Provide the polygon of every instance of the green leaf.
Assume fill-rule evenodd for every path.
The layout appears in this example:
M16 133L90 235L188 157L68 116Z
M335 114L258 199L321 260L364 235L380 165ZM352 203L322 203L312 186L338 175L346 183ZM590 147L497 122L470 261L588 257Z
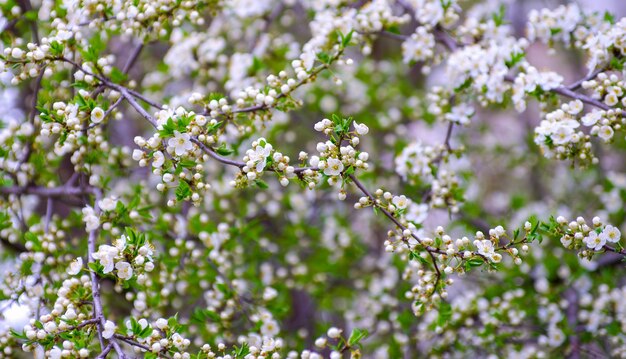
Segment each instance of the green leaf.
M501 4L497 12L495 13L493 13L492 18L493 19L496 26L500 26L504 24L505 8L503 4Z
M216 148L215 151L217 153L223 156L227 156L235 152L231 149L227 148L225 144L221 144L220 147Z
M560 28L551 28L550 31L551 35L553 36L558 34L563 30Z
M256 179L254 182L256 186L257 186L262 189L267 189L269 188L268 184L264 181L260 179Z
M613 69L622 71L624 67L624 61L621 59L614 57L613 57L610 62L610 67Z
M222 125L223 121L220 121L214 124L209 126L208 129L207 129L209 133L212 133L216 131Z
M512 54L510 59L506 61L505 62L506 66L510 68L514 67L517 64L525 57L525 53L523 52L519 52Z
M179 160L178 164L183 167L187 168L191 168L196 166L197 163L195 161L188 159L184 159L180 161Z
M215 287L221 292L228 298L229 298L233 295L232 294L229 287L224 283L219 283L215 284Z
M181 180L175 192L176 198L178 201L183 200L191 196L192 192L190 187L188 183L186 182L187 181Z
M323 63L329 63L330 61L330 56L325 52L321 52L317 54L317 56L318 60Z
M468 260L467 261L467 265L470 267L477 267L482 265L486 262L481 258L475 257Z
M57 41L53 41L49 44L50 46L50 51L51 55L55 57L59 57L63 55L64 49L64 45L60 43Z
M243 358L250 353L250 351L248 345L245 343L243 343L241 347L234 346L233 354L235 357L236 358Z
M368 331L363 329L355 328L351 333L351 334L348 340L348 346L352 347L352 346L356 345L364 338L368 336Z
M253 56L253 63L249 69L248 68L249 73L253 75L256 74L265 68L265 66L261 59L255 56L254 58Z
M448 322L452 315L452 308L450 304L448 302L442 301L439 306L438 310L439 314L438 319L437 321L439 326L443 326Z
M178 314L177 314L168 319L168 326L169 328L173 328L177 326L178 324Z
M352 38L354 31L355 30L351 30L346 36L342 38L342 45L343 47L347 47L349 44Z
M109 76L112 81L117 83L121 83L127 80L127 75L122 72L122 71L115 67L113 67Z
M11 328L10 331L11 335L16 338L19 339L24 340L28 340L27 336L25 335L24 331L20 332L16 331L16 330Z

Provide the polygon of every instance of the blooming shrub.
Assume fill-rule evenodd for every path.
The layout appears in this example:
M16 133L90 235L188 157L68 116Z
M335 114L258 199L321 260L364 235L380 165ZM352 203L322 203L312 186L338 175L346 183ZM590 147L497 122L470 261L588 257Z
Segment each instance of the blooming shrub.
M0 1L0 99L0 236L3 264L0 288L0 357L75 358L303 358L498 357L533 358L626 357L626 288L623 278L626 177L624 165L626 19L588 11L574 4L537 9L507 1L407 0L341 1L337 0L69 1Z

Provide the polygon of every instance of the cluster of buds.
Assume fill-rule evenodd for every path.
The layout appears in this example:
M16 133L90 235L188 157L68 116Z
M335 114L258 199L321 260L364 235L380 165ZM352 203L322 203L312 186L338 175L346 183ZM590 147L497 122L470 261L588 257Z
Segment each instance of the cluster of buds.
M232 152L223 145L216 148L211 147L218 141L221 131L221 123L214 119L210 120L206 117L180 107L174 111L170 109L162 110L157 113L157 132L147 140L139 136L135 137L134 141L141 149L135 149L132 156L134 160L138 161L140 166L147 166L150 160L152 164L152 172L162 177L162 182L156 185L157 190L163 192L169 188L176 187L176 198L168 200L168 205L173 206L178 201L190 199L195 206L201 203L203 193L210 189L210 185L204 181L204 168L203 163L209 160L209 156L205 151L213 151L219 154L228 154Z
M236 179L231 182L231 185L239 188L244 187L251 183L255 183L262 185L260 178L266 169L271 170L279 174L279 181L282 186L287 186L290 179L295 177L295 168L289 164L290 158L275 150L271 144L267 142L265 138L260 138L252 142L252 148L246 151L246 155L243 157L244 165Z
M592 147L589 136L582 131L577 129L581 126L577 118L583 109L583 105L580 100L576 100L569 103L564 104L558 109L545 115L545 119L541 121L540 125L535 128L535 136L534 141L539 146L545 157L550 158L556 158L561 160L568 159L576 160L583 164L596 163L597 159L591 151Z
M364 124L360 124L354 121L350 118L346 119L342 119L337 116L333 115L332 120L328 119L324 119L318 122L313 126L315 130L323 133L330 138L327 142L318 142L316 148L320 156L312 156L309 161L310 165L322 171L324 175L328 177L328 184L333 185L338 183L342 177L350 169L351 173L357 169L362 169L366 170L370 167L367 161L370 155L366 152L361 152L356 149L360 142L360 136L369 133L369 128ZM345 198L345 193L340 192L340 199ZM349 144L343 145L344 140ZM350 131L351 124L354 130Z
M139 284L145 283L148 279L146 273L151 271L155 268L152 257L154 249L151 244L147 242L143 234L136 235L133 231L127 231L127 235L123 235L114 241L114 245L100 245L98 251L91 256L96 260L98 265L96 270L103 275L109 274L115 271L115 276L124 281L129 280L135 276ZM79 265L71 265L69 273L75 275L82 269L82 261L79 257L77 261Z
M24 334L27 341L22 348L27 351L34 351L38 348L30 343L34 342L44 343L46 342L53 343L58 340L59 334L73 331L80 332L79 326L90 319L89 313L82 310L84 306L84 302L90 300L91 292L90 293L91 283L88 275L84 275L79 278L74 277L64 280L57 292L57 296L53 308L49 313L43 314L38 318L33 318L24 327ZM88 357L90 352L88 348L81 348L69 341L63 341L61 348L55 347L50 349L49 357L56 353L61 357L69 357L84 358Z
M610 250L614 251L621 248L621 233L619 229L609 224L605 225L599 217L593 217L591 226L587 224L583 217L577 217L576 220L568 222L564 216L559 216L552 223L552 227L560 237L561 244L568 249L578 250L580 256L584 258L591 259L595 253L599 251ZM619 248L612 247L613 245Z
M190 340L184 337L179 333L180 327L175 317L167 319L163 318L159 318L152 323L143 318L138 320L132 318L125 323L126 329L126 336L136 341L149 349L149 351L155 354L174 352L173 357L179 359L190 358L190 354L185 351L191 343ZM144 349L140 350L136 348L138 352L147 350Z

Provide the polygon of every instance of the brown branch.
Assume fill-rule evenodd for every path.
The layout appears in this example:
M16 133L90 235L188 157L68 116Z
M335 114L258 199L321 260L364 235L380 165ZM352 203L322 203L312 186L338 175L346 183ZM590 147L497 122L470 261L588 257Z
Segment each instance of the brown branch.
M7 195L25 195L23 194L37 195L43 197L49 197L77 196L94 193L94 188L90 186L80 187L70 187L66 186L52 187L30 186L25 187L13 186L11 187L0 187L0 194Z
M376 199L354 175L355 174L350 174L348 177L352 180L355 185L372 201L372 205L376 207L399 228L403 231L408 229L403 225L388 211L377 203ZM432 247L427 245L423 245L422 240L411 231L411 237L415 239L418 243L422 245L429 254L433 262L433 265L436 271L437 275L435 286L435 290L441 276L441 274L435 258L434 253L441 254L447 254L447 253L437 248ZM403 235L402 240L407 246L411 250L407 240Z
M113 346L110 342L95 359L105 359L108 355L109 353L112 349Z
M92 289L93 305L93 312L94 318L98 320L98 336L103 353L106 349L104 343L104 339L102 335L106 321L104 314L99 284L99 278L95 271L90 271ZM88 241L88 263L96 262L92 255L96 252L96 241L99 234L99 229L96 229L89 232ZM114 338L109 338L110 343L116 351L120 359L126 358L126 356L121 348ZM98 201L102 196L98 188L95 192L95 197L94 211L99 215L100 210L97 204Z

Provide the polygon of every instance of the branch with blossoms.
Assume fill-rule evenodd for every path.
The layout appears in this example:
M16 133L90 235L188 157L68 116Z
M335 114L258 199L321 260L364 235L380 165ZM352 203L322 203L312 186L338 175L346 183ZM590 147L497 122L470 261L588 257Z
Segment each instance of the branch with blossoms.
M122 2L97 0L91 4L19 1L0 4L1 47L0 72L7 72L6 88L24 99L9 105L24 111L6 111L7 123L0 131L0 241L17 251L0 283L1 315L7 316L14 305L30 308L29 322L11 333L0 328L0 357L28 350L38 357L129 357L131 352L150 358L242 358L351 356L412 357L419 351L434 355L535 357L594 355L623 356L626 351L619 266L610 266L626 256L621 240L626 181L613 171L588 177L583 166L596 166L602 157L593 138L610 144L623 132L626 85L624 81L626 20L617 21L609 15L583 13L574 5L529 12L526 37L512 31L504 8L431 0L335 2L147 1ZM577 49L587 58L587 75L567 86L561 73L537 69L530 46L537 42ZM532 98L540 104L526 148L487 119L493 109L524 110ZM555 209L598 213L594 220L530 220L511 232L504 229L532 212L546 218ZM533 201L525 197L523 182L527 165L546 168L546 191ZM465 218L482 229L471 236L455 226ZM548 160L569 160L582 166L562 172ZM430 141L429 129L441 123L442 142ZM378 213L386 222L384 233L373 218ZM420 82L441 84L420 92ZM2 99L16 97L2 87ZM424 78L409 68L417 64ZM448 210L444 221L438 209Z

